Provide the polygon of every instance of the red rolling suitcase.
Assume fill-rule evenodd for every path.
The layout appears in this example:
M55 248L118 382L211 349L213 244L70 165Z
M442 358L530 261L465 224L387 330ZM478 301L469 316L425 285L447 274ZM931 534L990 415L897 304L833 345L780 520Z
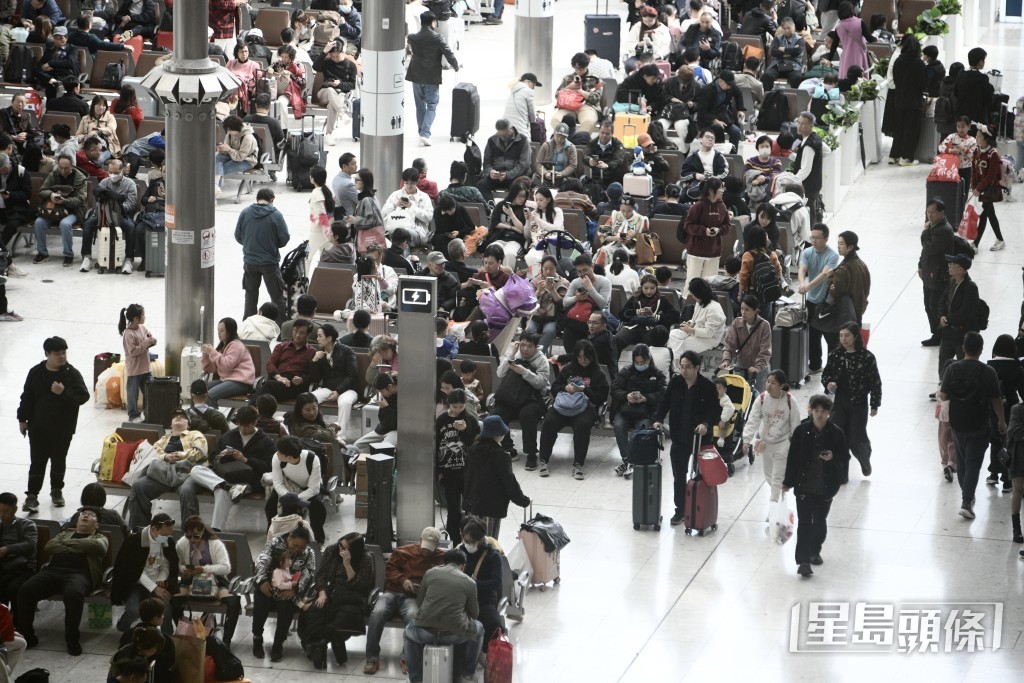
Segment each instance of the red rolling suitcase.
M699 435L695 435L691 463L691 476L686 485L684 507L684 520L685 530L687 534L695 533L702 536L717 529L718 507L718 494L717 487L709 486L701 476L697 462L699 455L700 439Z

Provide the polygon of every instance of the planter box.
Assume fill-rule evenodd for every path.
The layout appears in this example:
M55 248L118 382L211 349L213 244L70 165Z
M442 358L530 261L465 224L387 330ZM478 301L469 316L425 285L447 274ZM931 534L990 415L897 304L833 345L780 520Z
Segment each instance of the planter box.
M843 151L841 156L840 173L840 183L844 186L852 186L863 171L863 165L861 161L859 125L855 125L844 129L840 136L841 143L840 147Z
M841 143L840 149L825 153L822 165L823 184L821 193L826 210L833 215L838 212L842 196L841 191L841 174L842 158L846 153Z
M964 19L962 15L943 15L942 18L949 26L949 33L944 37L945 51L946 59L951 63L954 61L966 61L966 55L967 51L964 47L964 38L963 34L964 30Z
M882 160L882 137L880 129L882 113L884 104L880 98L872 101L863 102L861 110L862 117L861 121L863 130L866 159L868 164L876 164Z

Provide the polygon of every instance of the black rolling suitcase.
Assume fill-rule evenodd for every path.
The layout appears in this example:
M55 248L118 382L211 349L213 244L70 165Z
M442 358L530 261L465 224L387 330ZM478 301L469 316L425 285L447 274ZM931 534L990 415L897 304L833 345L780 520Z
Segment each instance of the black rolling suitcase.
M776 326L772 328L772 344L771 367L775 369L781 369L786 373L790 386L795 387L799 386L809 374L809 331L806 323L792 327L782 327Z
M287 153L288 157L288 183L297 191L312 191L313 185L309 177L309 171L313 166L325 164L325 159L323 134L315 130L315 117L311 115L303 116L301 121L300 130L291 132L288 139Z
M662 491L662 466L660 462L655 462L651 464L634 466L633 478L632 509L633 529L638 530L643 526L651 526L656 531L660 531L662 518L661 513Z
M359 141L361 133L361 99L356 98L352 102L352 137L353 141Z
M145 422L152 424L161 424L168 430L171 425L171 416L173 411L181 406L181 391L178 376L154 377L145 384Z
M461 140L465 141L466 137L476 133L480 126L480 97L476 86L470 83L463 82L455 85L452 92L452 112L450 136L450 141Z
M599 0L595 0L595 13L585 15L584 19L585 27L584 50L595 49L599 57L610 60L617 69L620 63L621 27L621 16L617 13L609 14L608 1L606 0L606 9L604 14L598 14Z
M956 229L963 215L968 188L965 180L961 178L958 182L926 181L926 204L933 199L939 199L944 203L946 220Z

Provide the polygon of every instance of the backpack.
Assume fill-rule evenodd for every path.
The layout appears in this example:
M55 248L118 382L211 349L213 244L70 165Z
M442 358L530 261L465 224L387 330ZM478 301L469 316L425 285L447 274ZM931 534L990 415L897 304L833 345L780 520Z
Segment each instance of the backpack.
M307 239L283 257L281 268L281 275L286 285L294 285L298 283L306 277L305 268L305 263L308 256L309 246L309 241Z
M321 473L321 479L326 474L331 475L328 471L328 465L326 453L326 445L322 443L309 438L301 438L302 448L311 452L317 457L320 463ZM311 475L313 468L311 459L307 458L305 462L307 471L307 474ZM321 494L326 493L321 482Z
M975 253L970 242L954 232L952 246L952 252L954 255L959 254L967 255L973 260Z
M11 46L7 62L3 73L5 81L12 83L28 83L34 68L35 58L31 48L24 44L16 44Z
M952 96L940 96L935 101L934 117L936 123L950 124L955 122L955 108Z
M792 117L789 110L789 103L785 93L778 90L773 90L766 93L758 117L758 128L764 130L781 130L783 123L792 121Z
M982 331L987 329L989 323L990 311L988 304L984 300L979 298L978 304L975 312L974 325L977 329L977 331Z
M331 42L336 38L340 36L340 16L337 12L331 11L321 11L318 20L313 29L313 44L325 48L327 44Z
M49 678L50 674L48 670L41 668L34 668L24 673L15 679L15 683L49 683Z
M477 177L482 173L482 154L478 145L473 141L472 137L468 137L466 141L466 148L464 154L464 161L468 168L468 176Z
M257 149L257 161L253 168L256 169L262 169L264 165L263 161L265 152L263 144L263 136L253 132L252 135L256 143Z
M753 269L750 288L761 303L772 303L782 296L782 286L775 266L768 255L761 253L755 253Z
M101 88L107 89L120 90L125 74L124 62L118 61L106 65L103 72L100 83Z
M244 42L248 45L250 53L250 58L259 61L264 61L267 65L272 62L274 55L266 45L265 41L261 36L253 35L247 35Z
M731 41L723 41L721 44L721 70L727 69L736 72L742 71L741 66L742 53L738 43Z
M212 634L206 637L205 647L207 655L213 659L214 665L215 680L222 681L236 681L244 677L244 668L239 658L232 653L222 641Z

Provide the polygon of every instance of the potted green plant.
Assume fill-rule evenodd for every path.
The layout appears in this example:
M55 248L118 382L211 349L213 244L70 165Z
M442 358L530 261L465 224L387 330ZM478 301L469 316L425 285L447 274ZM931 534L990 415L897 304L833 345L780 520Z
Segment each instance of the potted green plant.
M878 99L879 93L878 81L873 78L869 79L863 79L854 84L846 96L847 102L868 102Z
M840 141L836 134L829 129L814 126L813 131L829 149L834 151L838 149L840 145Z
M963 8L959 0L940 0L935 4L935 9L939 11L940 15L950 16L955 15L961 15Z
M845 106L837 102L832 102L827 105L827 111L822 117L822 121L833 128L843 129L851 127L860 121L860 113L854 108Z
M924 44L926 36L943 36L949 32L949 25L943 17L943 12L936 6L921 13L918 17L913 33Z
M879 59L870 69L870 74L879 76L884 79L887 75L891 57L884 57Z

